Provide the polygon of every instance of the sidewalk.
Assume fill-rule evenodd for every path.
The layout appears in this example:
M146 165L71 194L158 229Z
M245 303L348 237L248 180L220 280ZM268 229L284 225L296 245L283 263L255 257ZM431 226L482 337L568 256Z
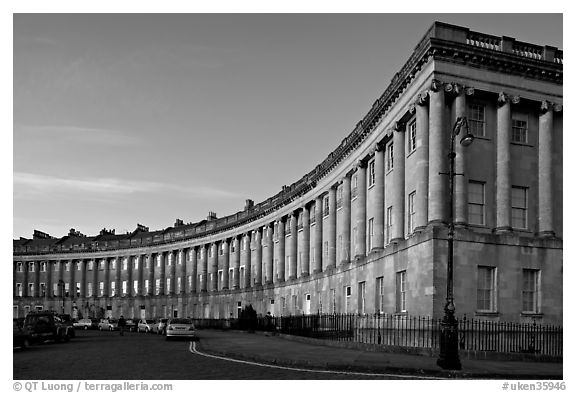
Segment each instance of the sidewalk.
M328 370L387 373L455 378L490 379L562 379L563 371L563 363L550 363L482 360L461 360L462 371L445 371L436 365L436 358L424 356L363 351L354 349L345 349L307 343L286 339L279 335L271 335L260 333L252 334L240 331L198 330L199 340L198 350L206 353L239 359L286 366Z

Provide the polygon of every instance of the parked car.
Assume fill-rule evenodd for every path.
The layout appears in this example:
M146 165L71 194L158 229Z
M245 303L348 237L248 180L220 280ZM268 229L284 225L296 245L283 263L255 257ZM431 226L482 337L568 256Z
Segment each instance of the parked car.
M83 330L93 329L97 328L98 324L95 320L87 318L83 319L81 319L73 323L73 326L77 329L85 329Z
M18 320L19 319L13 319L13 347L19 347L26 350L30 344L30 335L27 329L22 326Z
M167 341L173 338L186 338L197 339L196 334L195 327L191 319L187 318L174 318L167 321L165 333Z
M53 312L47 311L35 311L27 314L24 323L24 329L26 329L30 336L30 342L43 342L47 340L55 340L56 342L67 341L72 337L74 328L65 324L59 316Z
M111 331L116 330L118 330L118 321L119 320L110 318L108 319L102 319L98 325L98 330L102 331L107 330Z
M70 338L76 337L75 336L74 323L70 315L71 314L58 314L59 318L61 319L63 323L70 327L70 331L69 329L70 334Z
M143 332L148 333L152 332L152 327L154 324L154 320L152 319L140 319L137 326L137 331L139 332Z
M152 332L154 332L157 334L165 334L166 324L168 320L167 318L157 318L152 328Z
M125 331L126 330L132 332L136 330L136 326L137 326L134 320L132 319L126 319Z

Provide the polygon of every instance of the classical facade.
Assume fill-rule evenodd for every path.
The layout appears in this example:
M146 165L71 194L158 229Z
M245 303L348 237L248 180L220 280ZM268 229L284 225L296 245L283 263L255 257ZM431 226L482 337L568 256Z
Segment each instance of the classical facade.
M121 235L105 229L97 236L85 236L72 229L67 237L55 238L36 230L33 238L13 241L14 316L22 316L29 310L42 308L94 316L154 317L171 315L218 318L234 317L240 308L250 304L260 313L279 315L324 312L376 313L442 316L445 302L448 252L447 238L449 214L448 157L450 133L457 117L465 117L476 140L468 148L456 143L453 220L455 224L454 265L456 315L508 321L562 323L563 125L563 65L562 50L474 32L459 26L436 23L431 26L401 70L353 130L326 159L299 180L258 205L248 201L243 211L219 219L212 212L205 221L188 224L178 220L173 227L153 232L140 224L134 232Z

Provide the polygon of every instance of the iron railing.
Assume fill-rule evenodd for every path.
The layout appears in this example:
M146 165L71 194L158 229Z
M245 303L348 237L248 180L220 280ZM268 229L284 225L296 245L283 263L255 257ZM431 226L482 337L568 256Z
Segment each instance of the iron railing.
M225 328L249 330L272 331L284 334L328 340L409 348L440 349L440 318L382 314L318 314L272 317L259 317L254 320L224 319L195 319L196 328ZM533 323L516 323L469 319L465 317L458 320L459 346L461 350L506 353L519 353L563 357L563 327Z

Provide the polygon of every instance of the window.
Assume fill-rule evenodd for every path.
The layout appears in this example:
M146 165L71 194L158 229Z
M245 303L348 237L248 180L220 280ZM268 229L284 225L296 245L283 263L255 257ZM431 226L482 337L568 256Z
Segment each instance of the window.
M366 284L364 280L363 282L359 282L358 287L358 312L364 315L365 311Z
M54 265L54 271L59 271L60 269L60 262L55 262Z
M64 294L67 298L70 294L69 292L70 286L70 284L69 283L65 283L64 288Z
M351 197L352 199L356 197L357 195L358 182L358 178L357 173L356 173L352 175L351 180Z
M212 246L208 248L208 257L211 258L213 254L213 247L215 246Z
M166 280L165 294L169 293L170 291L171 293L171 278L167 277Z
M93 261L91 260L89 261L88 261L87 265L87 269L88 271L92 271L94 267L93 265Z
M147 294L149 293L149 280L147 279L145 280L144 281L144 293Z
M104 270L105 262L106 261L102 261L98 262L98 267L100 271L103 271Z
M523 229L527 229L527 188L523 187L512 186L511 199L511 223L513 228Z
M468 188L468 220L470 224L477 225L485 225L485 183L481 182L473 181L469 181Z
M386 152L386 170L389 171L393 169L394 159L394 152L393 143L391 143L387 145Z
M20 283L16 283L16 296L21 297L22 297L23 293L22 295L22 284Z
M396 312L406 312L406 271L401 271L396 273Z
M368 164L368 187L370 187L374 185L375 183L375 162L374 160L370 160Z
M169 267L173 265L173 260L175 256L176 255L172 252L169 252L167 256L167 260L166 265Z
M176 284L176 293L180 293L182 288L182 281L181 277L177 277Z
M116 267L116 259L115 259L111 261L110 264L110 269L114 269L115 271Z
M241 287L246 287L245 278L245 266L241 266L240 269L240 284L243 286Z
M99 296L104 296L104 282L100 281L102 282L99 282Z
M323 200L323 215L324 217L328 215L329 215L330 211L329 210L329 196L325 196Z
M468 118L467 120L470 132L475 136L485 137L485 105L473 104L468 107Z
M325 241L324 244L324 258L327 259L328 257L329 250L329 246L328 241Z
M528 143L528 128L527 117L521 118L512 118L512 129L511 138L512 142L520 143L524 144Z
M58 283L53 283L53 287L52 292L53 296L62 296L61 290L60 289Z
M384 302L384 282L383 277L379 277L377 278L376 279L376 306L375 308L377 312L383 312Z
M409 153L413 152L416 148L416 119L413 119L408 125L408 153Z
M138 288L138 280L134 280L133 283L133 294L135 295L139 295Z
M223 255L224 253L224 251L225 245L223 241L220 245L219 250L219 255Z
M522 299L522 311L529 313L538 313L540 310L539 294L540 278L540 270L530 269L523 269L523 276Z
M477 289L477 311L485 311L492 312L496 310L495 303L495 276L496 268L487 266L478 266Z
M122 261L122 270L125 271L128 269L128 260L127 258L123 258Z
M155 279L155 295L159 295L160 291L160 279Z
M343 196L343 186L341 185L337 187L337 207L341 207L342 206ZM299 217L300 219L300 216ZM300 225L300 222L299 223Z
M90 281L87 285L87 295L88 297L92 297L93 295L93 286L91 282Z
M223 272L222 270L218 270L217 275L217 286L218 290L221 290L223 287Z
M28 296L34 296L34 283L28 283Z
M415 196L416 192L414 191L408 195L408 233L413 233L415 228Z
M116 295L115 286L115 281L111 281L110 292L110 296L114 296Z
M233 253L235 252L235 247L236 241L232 241L230 244L230 252Z
M374 219L372 218L371 217L368 221L368 251L370 251L372 249L373 245L374 225Z
M127 281L122 281L122 295L126 295L127 293Z
M16 272L23 272L23 269L22 262L17 262L16 267Z
M143 257L144 261L144 267L145 269L149 269L150 267L150 263L151 257Z
M390 241L391 237L392 225L392 206L391 206L387 208L386 215L386 230L385 232L386 236L385 241L387 245Z
M316 205L312 205L310 208L310 223L314 223L315 222L316 210Z
M29 262L28 265L28 272L34 272L35 270L34 264L33 262Z
M40 272L46 272L46 262L41 262L40 265Z
M70 262L66 262L65 265L65 271L68 272L70 271Z

